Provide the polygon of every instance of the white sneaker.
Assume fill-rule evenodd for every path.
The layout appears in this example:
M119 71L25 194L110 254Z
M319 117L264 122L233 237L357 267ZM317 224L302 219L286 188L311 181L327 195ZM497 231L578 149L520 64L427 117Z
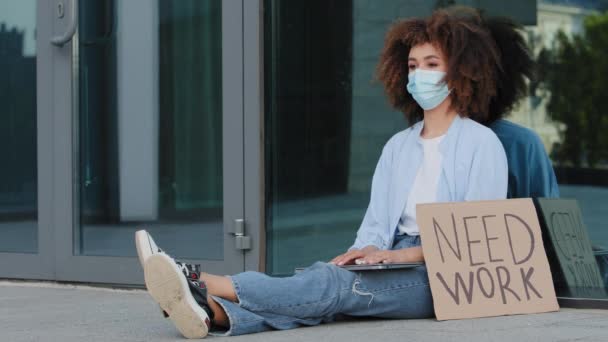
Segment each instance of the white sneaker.
M143 269L145 263L148 258L154 254L163 252L157 245L149 233L145 230L138 230L135 234L135 241L138 255L140 263Z
M188 286L188 281L176 263L170 257L163 253L156 253L148 257L144 266L145 282L149 293L153 298L169 316L183 336L187 338L202 338L206 336L210 327L211 322L208 314L195 300Z
M161 253L166 254L163 250L159 248L150 234L145 230L140 230L135 233L135 241L138 255L142 268L144 268L145 262L153 255ZM190 264L171 259L176 263L180 270L188 280L195 281L199 281L201 273L199 264ZM169 313L162 309L163 316L168 319Z

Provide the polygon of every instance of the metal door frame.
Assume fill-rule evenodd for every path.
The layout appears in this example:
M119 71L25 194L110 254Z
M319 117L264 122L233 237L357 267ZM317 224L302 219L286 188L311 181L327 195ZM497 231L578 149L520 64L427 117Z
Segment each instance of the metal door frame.
M55 279L55 270L53 241L54 237L52 233L54 204L52 198L53 188L53 158L52 154L53 136L53 126L52 109L54 105L53 90L53 71L51 66L53 59L50 41L52 35L53 21L51 14L54 9L48 1L38 0L36 6L36 62L37 152L37 188L38 196L37 232L38 246L36 254L28 253L16 253L0 252L0 278L32 279Z
M77 210L77 175L78 169L75 156L76 146L74 118L78 116L77 106L78 90L77 68L73 67L78 56L74 53L78 39L73 39L72 43L59 47L52 47L51 58L52 62L54 102L53 107L53 133L54 138L52 150L53 162L51 179L53 186L53 222L55 261L55 280L67 281L139 285L143 283L143 273L136 257L86 256L73 254L73 230L80 229L75 218ZM189 262L200 263L207 272L225 274L238 272L244 270L245 258L243 252L236 250L234 237L230 234L235 219L244 218L244 133L243 92L234 92L234 89L243 89L243 0L223 0L222 6L223 122L224 230L224 261L196 260L185 260ZM260 252L253 250L247 253L248 257Z
M247 224L248 233L252 239L252 250L245 252L245 269L264 272L266 255L265 214L264 149L264 72L263 43L264 39L263 30L263 0L241 0L243 4L243 59L244 71L243 75L244 121L244 163L245 169L244 192L244 217Z

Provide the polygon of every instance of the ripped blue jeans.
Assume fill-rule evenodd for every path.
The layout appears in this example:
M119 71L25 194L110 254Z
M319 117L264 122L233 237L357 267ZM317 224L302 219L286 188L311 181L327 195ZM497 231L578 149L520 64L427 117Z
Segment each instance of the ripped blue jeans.
M276 329L290 329L302 326L309 326L332 321L339 315L390 318L426 318L434 316L432 299L426 267L422 266L410 269L366 271L352 272L327 263L317 262L305 270L288 278L274 278L258 272L245 272L230 277L240 303L236 303L217 297L213 297L224 309L229 319L230 325L228 331L211 331L217 335L239 335ZM420 236L397 235L392 249L401 249L420 245Z

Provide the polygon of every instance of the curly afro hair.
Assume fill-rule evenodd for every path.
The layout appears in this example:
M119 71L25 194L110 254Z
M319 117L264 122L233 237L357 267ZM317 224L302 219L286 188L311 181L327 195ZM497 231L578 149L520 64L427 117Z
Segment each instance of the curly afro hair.
M485 18L485 22L497 44L500 52L502 63L497 66L497 82L496 95L491 99L489 110L490 115L488 119L490 123L508 114L513 108L519 100L528 95L528 88L526 79L533 81L536 77L536 64L532 55L528 48L524 39L520 32L523 31L523 27L510 19L502 17Z
M391 105L405 114L411 124L423 119L423 110L406 90L408 71L407 58L412 47L429 42L442 51L447 60L446 82L451 90L450 96L452 108L460 114L483 124L488 124L498 119L511 110L517 100L526 95L526 77L532 77L533 62L521 34L517 31L520 27L511 20L504 18L485 18L479 10L463 6L454 6L437 10L427 19L416 18L399 21L392 26L386 34L385 43L376 71L376 77L383 84Z

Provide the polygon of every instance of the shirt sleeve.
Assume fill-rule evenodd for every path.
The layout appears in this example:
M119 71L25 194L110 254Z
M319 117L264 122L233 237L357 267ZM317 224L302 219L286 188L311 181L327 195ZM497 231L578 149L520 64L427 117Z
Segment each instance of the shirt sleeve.
M508 179L508 164L506 154L500 141L494 133L490 133L478 147L474 153L471 169L468 182L468 188L465 194L464 201L493 200L507 199Z
M348 250L361 249L367 246L374 246L380 249L388 249L388 236L385 236L387 231L389 212L388 206L389 186L391 174L392 160L392 152L390 141L384 147L380 158L373 174L371 190L370 201L364 217L359 229L354 243Z

